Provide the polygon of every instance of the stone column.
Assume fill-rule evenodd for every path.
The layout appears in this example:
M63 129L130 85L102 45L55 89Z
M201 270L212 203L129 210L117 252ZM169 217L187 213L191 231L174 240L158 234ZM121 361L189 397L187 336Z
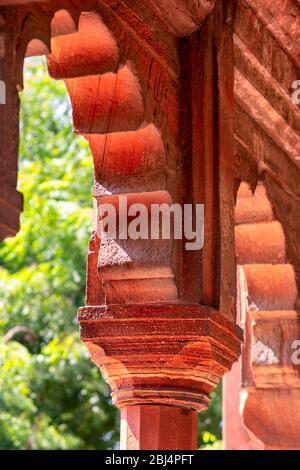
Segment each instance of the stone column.
M299 314L294 310L297 298L297 288L294 270L287 260L285 237L281 224L276 220L264 186L259 182L254 195L244 182L238 193L236 212L236 246L240 277L239 276L241 322L244 328L244 340L239 368L234 370L225 378L224 397L225 444L227 449L300 449L300 434L299 423L295 417L295 410L300 399L299 358L295 346L299 348Z
M94 162L95 173L94 196L95 200L94 227L88 252L86 306L79 309L78 317L82 341L87 345L93 362L99 367L112 392L113 403L121 409L122 423L121 446L130 449L195 449L197 442L197 414L209 406L211 392L239 355L240 333L235 324L235 270L233 226L234 191L231 167L233 160L233 60L230 16L226 8L220 5L204 27L187 38L177 39L176 49L166 33L156 44L155 53L151 45L144 39L137 41L131 30L124 32L124 17L120 23L104 8L101 19L96 13L85 12L80 16L78 33L52 40L52 52L48 59L49 72L54 78L65 80L71 99L75 132L83 135L89 142ZM161 226L157 236L131 237L130 232L137 216L150 224L149 215L153 206L162 205L168 210L175 202L182 210L185 204L191 204L195 210L196 203L205 205L204 247L193 251L186 250L187 236L180 240L171 230L171 237L164 239ZM99 229L100 221L107 216L108 203L112 208L117 220L115 236Z
M128 449L135 450L146 449L167 450L185 450L196 449L197 445L197 412L180 407L159 405L134 405L121 409L121 449Z
M16 46L15 9L12 7L0 7L0 89L1 93L0 100L0 241L8 236L12 236L16 234L19 228L19 215L23 205L22 195L16 189L17 182L18 160L19 126L19 100L15 77L16 77Z

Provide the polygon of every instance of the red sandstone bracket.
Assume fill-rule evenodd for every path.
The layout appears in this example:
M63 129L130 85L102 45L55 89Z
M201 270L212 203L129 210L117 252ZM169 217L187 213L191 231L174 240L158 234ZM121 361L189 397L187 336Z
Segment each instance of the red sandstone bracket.
M71 42L61 38L52 42L53 50L48 59L49 73L55 77L64 76L71 99L75 132L82 134L89 141L95 168L95 208L94 231L89 246L86 307L80 308L78 316L82 340L86 343L93 361L99 368L111 388L113 401L122 411L122 446L137 449L172 449L196 447L196 414L209 406L211 392L238 358L241 339L240 329L235 325L235 267L232 255L233 235L229 222L234 203L233 176L230 168L233 155L233 73L232 62L233 54L232 33L230 29L220 30L218 20L224 13L221 6L207 26L191 40L183 40L175 51L176 61L185 73L178 75L170 74L169 64L151 55L153 51L142 48L129 35L127 40L133 48L122 50L122 42L110 35L104 23L89 13L79 21L79 30ZM153 204L204 203L206 212L204 249L194 252L185 251L185 240L163 239L113 239L97 230L102 204L112 204L119 218L119 202L125 196L129 205L140 204L149 209ZM90 21L98 21L99 41L102 35L108 48L93 50L93 42L88 30ZM86 57L82 61L82 48L76 47L81 35L85 38ZM174 438L167 437L166 431L174 427ZM163 48L168 47L168 36L162 39ZM108 23L115 33L119 34L115 23ZM152 436L148 425L152 419L154 427ZM69 64L64 60L69 53L72 58ZM110 51L112 61L104 54ZM60 56L63 60L61 65L56 61ZM122 56L121 64L114 62ZM116 51L116 44L120 44L120 51ZM183 433L188 434L187 438L180 437Z

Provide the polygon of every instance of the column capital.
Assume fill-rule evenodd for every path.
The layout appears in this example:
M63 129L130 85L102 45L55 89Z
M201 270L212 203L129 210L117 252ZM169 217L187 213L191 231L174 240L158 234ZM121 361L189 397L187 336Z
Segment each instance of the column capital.
M119 408L143 404L157 404L174 405L198 411L205 409L209 404L209 395L218 383L224 373L228 372L239 355L241 332L239 328L210 307L196 304L179 302L173 303L96 306L88 306L79 309L78 319L80 324L81 338L87 345L93 361L101 370L112 390L113 401Z

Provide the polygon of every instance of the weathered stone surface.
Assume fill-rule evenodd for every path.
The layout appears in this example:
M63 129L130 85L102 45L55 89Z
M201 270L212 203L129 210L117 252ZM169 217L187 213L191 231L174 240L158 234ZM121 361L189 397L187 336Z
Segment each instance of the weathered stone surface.
M143 450L189 450L197 448L197 414L193 411L177 407L168 406L146 405L135 405L121 410L121 449ZM154 428L157 432L152 432Z
M5 103L0 103L0 241L9 236L15 235L19 229L19 216L23 206L23 199L21 194L16 190L18 165L18 148L19 126L18 118L19 108L19 98L14 79L14 73L16 66L14 50L14 42L16 37L15 18L16 13L14 8L10 7L3 9L0 8L0 79L3 84L4 98Z
M238 356L240 340L239 330L235 325L235 269L233 253L233 228L230 224L234 204L233 175L231 170L234 154L233 127L233 47L231 27L220 28L220 21L227 13L220 4L215 15L200 33L176 43L170 39L170 30L161 35L157 26L162 20L160 15L141 43L141 31L148 28L147 21L136 29L144 14L140 13L140 20L126 13L120 18L121 3L116 9L101 8L102 22L89 14L79 20L79 31L71 37L63 36L51 41L52 52L48 60L49 71L55 78L64 77L71 97L75 132L83 134L90 144L95 166L95 232L92 236L88 258L87 306L79 310L81 337L88 347L93 361L98 365L111 387L113 399L129 422L132 417L137 435L141 416L145 416L145 431L136 438L138 442L126 444L144 449L151 445L147 436L147 417L155 403L160 414L168 404L171 418L182 428L181 413L176 407L199 411L208 406L210 393ZM96 231L103 204L112 203L119 218L118 205L122 196L127 196L128 204L142 204L149 209L153 204L192 203L206 203L207 209L204 252L186 252L183 240L147 240L113 239ZM90 20L97 25L108 47L100 52L90 27ZM195 446L195 415L188 411L191 438L173 445ZM156 448L169 448L171 444L158 426L154 435ZM212 79L206 81L199 73L199 67ZM85 37L84 51L75 47ZM159 34L154 53L152 40ZM216 226L216 220L223 220L224 225ZM127 425L125 436L129 439L130 431ZM70 53L72 60L65 61Z
M79 18L78 32L74 31L66 36L61 34L53 36L53 22L52 25L52 36L51 47L53 52L48 58L49 72L53 78L58 79L77 77L87 75L95 75L117 70L119 63L119 51L115 40L102 21L99 15L94 12L84 12ZM61 20L59 18L56 23L61 24Z
M236 228L236 245L239 268L239 300L238 305L240 321L244 326L244 339L240 364L226 377L224 386L225 442L227 449L298 449L300 446L298 422L295 418L295 411L299 406L300 392L300 373L299 364L293 362L294 345L299 336L299 313L294 310L297 299L297 292L294 269L287 261L286 242L282 228L278 222L273 221L274 215L262 184L259 184L253 195L243 183L238 193L236 213L238 224Z
M240 402L241 398L241 358L239 361L233 365L231 372L223 377L223 407L222 411L223 425L223 436L224 446L226 450L264 450L264 446L262 442L257 439L246 426L241 415L241 406Z

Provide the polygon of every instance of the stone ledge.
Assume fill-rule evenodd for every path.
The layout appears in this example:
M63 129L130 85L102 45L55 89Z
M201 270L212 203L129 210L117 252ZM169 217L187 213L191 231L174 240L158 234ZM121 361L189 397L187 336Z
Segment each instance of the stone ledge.
M240 351L241 331L236 325L228 321L218 312L207 306L179 302L172 304L168 303L137 305L89 306L79 309L78 319L80 324L81 338L87 345L93 361L101 370L105 378L111 387L113 401L119 408L140 404L165 404L179 406L200 411L208 407L210 399L209 395L220 380L223 374L229 371L233 363L237 360Z

